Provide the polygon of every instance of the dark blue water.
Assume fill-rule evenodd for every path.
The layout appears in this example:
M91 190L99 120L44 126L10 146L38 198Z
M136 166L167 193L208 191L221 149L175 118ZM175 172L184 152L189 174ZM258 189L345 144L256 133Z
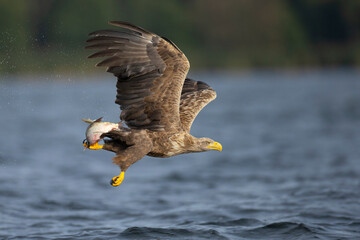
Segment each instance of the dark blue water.
M87 78L48 77L38 81L12 77L0 79L0 239L360 239L360 73L356 71L317 71L297 73L283 73L263 72L244 74L200 74L191 76L196 79L208 82L218 93L218 98L204 109L195 122L191 132L196 136L207 136L223 144L223 151L183 155L167 159L161 159L146 157L129 168L122 184L116 189L108 184L112 177L119 174L119 169L111 163L113 153L102 151L83 151L82 142L86 125L79 119L104 117L106 121L118 122L119 108L114 104L115 94L115 80L109 75Z

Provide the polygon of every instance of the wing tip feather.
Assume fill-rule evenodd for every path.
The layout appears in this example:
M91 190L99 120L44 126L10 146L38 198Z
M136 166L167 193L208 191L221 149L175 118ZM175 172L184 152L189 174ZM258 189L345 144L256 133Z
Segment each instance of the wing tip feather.
M141 34L152 35L153 35L152 33L138 26L137 26L125 21L109 21L108 24L115 26L124 28Z

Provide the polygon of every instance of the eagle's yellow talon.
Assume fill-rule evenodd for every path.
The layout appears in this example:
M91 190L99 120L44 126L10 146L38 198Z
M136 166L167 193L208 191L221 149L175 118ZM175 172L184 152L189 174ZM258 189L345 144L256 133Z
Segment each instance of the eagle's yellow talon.
M112 179L110 182L111 185L115 187L120 185L122 182L124 178L124 173L122 170L120 175L113 178Z
M103 145L99 145L97 141L96 143L89 146L88 148L92 150L98 150L103 148ZM86 148L87 147L85 143L83 144Z

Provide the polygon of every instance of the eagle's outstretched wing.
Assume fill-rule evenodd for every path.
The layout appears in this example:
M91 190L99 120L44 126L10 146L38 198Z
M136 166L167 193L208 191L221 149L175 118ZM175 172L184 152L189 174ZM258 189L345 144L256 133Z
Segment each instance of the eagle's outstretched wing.
M180 115L179 111L180 99L184 81L190 66L186 57L175 44L168 40L134 25L124 22L113 21L109 23L129 30L126 32L111 30L102 30L94 32L90 34L91 38L86 41L90 44L85 48L101 50L89 56L89 58L100 57L106 57L96 66L106 66L108 71L117 76L117 94L115 102L121 106L122 113L120 117L130 128L137 129L149 129L157 131L169 131L181 129Z
M198 114L201 110L203 108L210 102L216 98L216 93L210 86L203 82L199 81L192 80L187 78L184 83L181 95L180 110L180 117L183 128L187 131L190 132L191 125Z

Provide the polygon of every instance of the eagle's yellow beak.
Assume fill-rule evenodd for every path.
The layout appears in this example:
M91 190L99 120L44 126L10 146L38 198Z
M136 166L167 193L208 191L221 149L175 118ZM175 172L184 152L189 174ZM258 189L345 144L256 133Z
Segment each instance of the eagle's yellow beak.
M222 145L221 144L217 142L214 142L207 146L207 148L208 148L219 151L222 151Z

